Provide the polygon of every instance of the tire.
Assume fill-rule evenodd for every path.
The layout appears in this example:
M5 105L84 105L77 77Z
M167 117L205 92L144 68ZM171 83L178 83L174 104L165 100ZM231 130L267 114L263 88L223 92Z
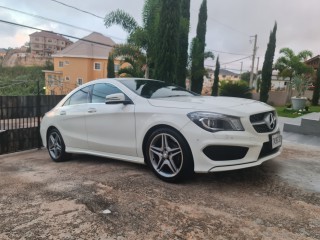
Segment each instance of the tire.
M49 132L47 140L47 148L50 156L53 161L58 162L62 162L67 160L70 159L71 155L66 153L65 150L65 145L62 137L60 133L57 129L53 129Z
M151 167L156 176L165 181L170 182L178 182L192 177L194 172L194 164L192 154L190 148L188 144L181 134L176 131L169 128L162 128L156 130L150 135L148 139L144 150L147 164Z

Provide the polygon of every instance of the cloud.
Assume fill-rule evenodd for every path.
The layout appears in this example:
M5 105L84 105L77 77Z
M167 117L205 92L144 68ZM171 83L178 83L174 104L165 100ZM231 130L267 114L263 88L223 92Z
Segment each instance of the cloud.
M319 44L320 32L318 32L320 0L310 0L306 1L296 0L271 0L267 1L259 0L243 0L239 1L231 0L208 0L208 14L206 43L208 49L234 53L252 54L253 44L249 41L251 36L258 34L258 50L257 54L260 58L261 67L269 39L269 35L276 20L278 24L276 58L280 49L284 47L290 47L296 52L306 49L311 50L315 54L319 54ZM99 32L106 35L116 37L115 42L122 42L128 35L119 26L113 26L106 29L101 19L92 16L49 0L20 0L18 5L17 1L3 0L1 5L64 22L73 25ZM112 10L121 9L129 13L141 24L142 12L144 0L136 0L132 1L124 0L92 0L88 1L68 0L63 2L103 17ZM89 32L16 13L0 9L0 19L17 22L36 27L76 36L83 37L89 34ZM18 39L17 35L26 34L26 40L33 30L28 30L1 23L1 35L0 47L10 47L10 44L15 45ZM191 19L189 40L195 37L199 8L202 0L191 0ZM215 53L216 57L219 54L221 62L228 62L242 57L243 56L221 53ZM251 64L251 59L242 60L244 68L249 69ZM226 67L240 69L240 61L231 64ZM212 65L215 61L209 61Z

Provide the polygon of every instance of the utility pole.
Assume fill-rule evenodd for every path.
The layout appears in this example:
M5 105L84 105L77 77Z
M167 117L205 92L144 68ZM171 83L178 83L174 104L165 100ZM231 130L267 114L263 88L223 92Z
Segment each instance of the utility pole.
M250 77L250 80L249 87L252 88L253 80L254 65L256 53L257 47L256 48L257 42L257 34L253 36L255 38L254 43L253 51L252 62Z
M255 78L256 81L256 85L257 83L258 75L259 61L259 57L257 57L257 61L256 72L256 80ZM257 88L257 85L256 86Z
M41 143L40 130L40 114L41 116L40 110L41 106L40 91L40 80L37 80L37 101L36 99L37 103L36 107L37 121L37 130L38 150L40 150L42 145Z
M238 75L241 77L243 66L243 62L241 62L240 74Z

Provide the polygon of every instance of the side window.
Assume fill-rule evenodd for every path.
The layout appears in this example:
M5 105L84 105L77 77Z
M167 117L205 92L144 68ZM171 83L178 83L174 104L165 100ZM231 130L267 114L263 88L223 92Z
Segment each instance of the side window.
M88 103L89 99L89 94L90 88L89 86L84 88L83 88L74 93L64 104L64 106L68 105L72 105L79 104Z
M110 84L106 84L102 83L100 84L96 84L93 86L92 97L92 103L105 103L105 97L110 94L118 93L122 93L123 92L116 87Z

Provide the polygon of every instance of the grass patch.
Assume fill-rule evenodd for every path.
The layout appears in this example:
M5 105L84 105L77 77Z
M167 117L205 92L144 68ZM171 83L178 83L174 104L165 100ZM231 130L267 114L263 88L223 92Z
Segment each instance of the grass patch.
M305 109L302 111L293 110L289 108L285 107L287 106L284 106L280 107L275 107L276 110L278 114L278 116L285 117L294 118L302 116L309 113L316 112L320 112L320 106L310 106L307 110Z

